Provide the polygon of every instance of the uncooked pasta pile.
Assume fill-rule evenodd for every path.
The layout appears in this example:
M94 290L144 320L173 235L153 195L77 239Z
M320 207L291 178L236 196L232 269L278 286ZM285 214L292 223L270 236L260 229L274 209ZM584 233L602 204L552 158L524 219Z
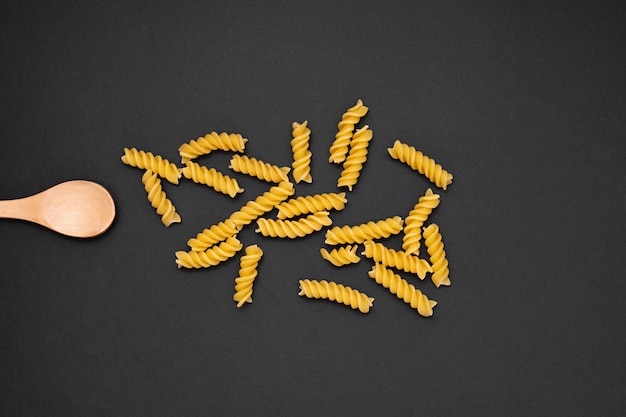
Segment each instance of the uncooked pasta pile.
M369 145L374 137L373 129L361 122L370 110L360 99L342 114L334 140L329 146L329 164L340 164L342 169L337 182L337 189L322 193L296 196L295 184L314 182L310 166L312 153L309 149L311 130L307 121L291 122L292 134L290 142L293 157L290 166L279 166L245 154L248 139L237 133L213 132L181 145L178 149L182 167L152 152L125 147L122 163L144 171L142 182L149 202L156 211L165 227L182 221L182 217L164 191L161 179L175 185L182 179L187 179L234 199L244 192L234 174L250 176L271 184L271 188L263 194L251 198L237 210L224 214L224 220L205 228L187 241L188 249L174 252L177 268L191 269L208 268L238 257L240 266L239 275L233 278L233 298L238 308L252 302L253 285L258 275L258 267L264 252L258 244L249 245L240 241L238 235L243 228L254 223L256 233L268 238L295 239L323 232L325 247L318 247L322 259L339 268L368 260L373 264L368 276L423 317L431 317L437 303L414 285L429 277L434 287L450 286L449 266L439 225L428 221L430 213L439 206L442 197L430 188L417 198L414 207L407 213L398 213L386 218L375 218L359 224L333 225L333 213L344 210L367 162ZM330 280L302 279L293 280L299 284L299 295L311 299L325 299L368 314L375 299L356 288ZM388 150L389 156L422 175L440 189L446 190L454 177L433 159L406 142L396 140ZM198 158L214 151L233 152L228 174L198 163ZM402 239L402 249L390 247L385 240L399 234Z

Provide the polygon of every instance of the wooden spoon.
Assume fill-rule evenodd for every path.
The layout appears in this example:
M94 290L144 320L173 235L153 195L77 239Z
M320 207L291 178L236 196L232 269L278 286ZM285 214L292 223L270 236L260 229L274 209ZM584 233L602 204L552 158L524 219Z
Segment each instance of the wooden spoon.
M107 230L112 223L115 216L115 207L113 199L107 190L99 184L90 181L80 180L73 180L61 183L32 196L11 200L0 201L0 218L9 218L29 221L39 224L57 232L71 237L86 238L98 236Z

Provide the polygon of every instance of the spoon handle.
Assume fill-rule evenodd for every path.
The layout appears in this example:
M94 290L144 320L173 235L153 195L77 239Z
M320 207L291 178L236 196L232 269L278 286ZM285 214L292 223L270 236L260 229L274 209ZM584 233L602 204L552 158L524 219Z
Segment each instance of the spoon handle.
M0 218L6 218L24 220L42 224L43 220L41 213L42 202L36 193L36 195L10 200L0 200Z

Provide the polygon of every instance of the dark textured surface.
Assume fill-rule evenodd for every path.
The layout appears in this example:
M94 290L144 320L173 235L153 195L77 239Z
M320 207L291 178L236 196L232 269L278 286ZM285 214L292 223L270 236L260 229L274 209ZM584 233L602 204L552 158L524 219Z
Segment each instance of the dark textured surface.
M626 181L624 7L620 2L515 3L415 2L401 6L370 1L297 5L287 2L236 2L170 5L165 2L10 2L0 5L0 199L26 196L68 179L85 178L104 184L115 198L118 212L114 225L104 236L88 241L65 238L30 223L0 221L0 414L9 416L324 415L599 415L624 416L626 318L624 269ZM360 97L371 110L363 121L375 131L368 160L344 211L331 215L336 226L407 213L431 184L387 155L386 149L398 138L429 154L454 174L454 184L441 193L441 204L429 220L439 223L450 263L452 287L442 288L404 276L439 303L432 318L424 319L367 277L370 261L337 270L318 256L324 233L293 241L262 238L249 225L239 236L245 244L258 243L264 250L252 303L238 310L232 298L237 259L208 270L178 271L173 253L186 248L186 240L268 189L261 181L236 174L245 191L234 200L187 181L163 186L184 220L166 229L148 203L140 180L142 172L119 162L124 147L139 147L179 163L178 145L214 130L240 133L249 139L246 154L279 165L291 164L291 122L309 120L313 183L296 185L298 195L335 191L340 168L326 161L342 113ZM297 297L299 278L330 279L358 288L377 300L367 316L337 304ZM228 153L203 158L204 163L228 172Z

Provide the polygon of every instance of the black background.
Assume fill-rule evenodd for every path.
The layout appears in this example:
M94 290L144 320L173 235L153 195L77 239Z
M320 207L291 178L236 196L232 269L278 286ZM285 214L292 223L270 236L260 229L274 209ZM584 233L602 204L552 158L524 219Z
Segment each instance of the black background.
M626 105L624 35L625 9L622 2L373 2L154 2L4 1L0 7L0 199L28 196L62 181L83 177L108 187L117 204L117 220L106 234L91 240L68 239L36 225L14 220L0 221L0 414L7 416L56 415L70 416L339 415L625 415L625 396L625 153ZM339 270L320 258L323 232L297 241L262 238L249 225L239 236L244 244L258 243L264 250L252 302L237 310L231 296L239 265L236 259L208 270L177 270L174 252L185 249L187 239L223 218L269 188L269 184L234 173L246 191L233 200L189 181L163 186L184 220L166 229L147 201L138 170L119 162L125 146L151 151L179 164L178 146L212 131L241 133L248 140L245 154L279 165L291 165L291 122L309 120L313 183L295 185L298 195L334 191L341 168L326 161L342 113L360 98L371 109L362 122L374 130L369 157L344 211L332 215L335 226L406 214L431 184L385 152L397 138L417 147L454 174L454 184L441 193L441 204L428 220L440 225L450 265L451 286L438 288L402 274L438 303L433 317L425 319L368 278L369 260ZM339 304L297 297L299 278L330 279L359 289L377 299L367 316ZM228 173L228 152L205 157L202 162Z

